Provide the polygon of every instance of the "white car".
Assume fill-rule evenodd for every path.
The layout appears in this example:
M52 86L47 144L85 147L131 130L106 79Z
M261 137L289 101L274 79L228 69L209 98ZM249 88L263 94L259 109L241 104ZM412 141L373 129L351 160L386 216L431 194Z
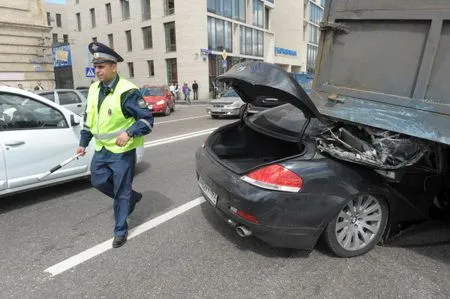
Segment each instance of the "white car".
M57 89L49 91L41 91L36 93L66 108L75 113L80 115L84 114L86 106L86 98L79 90L69 89Z
M28 91L10 87L0 86L0 197L14 193L52 185L89 176L90 172L90 164L94 150L92 144L88 147L86 155L68 164L40 181L38 177L48 171L73 155L79 143L82 126L82 117L59 105L45 98ZM139 148L136 152L138 164L143 158L143 148Z

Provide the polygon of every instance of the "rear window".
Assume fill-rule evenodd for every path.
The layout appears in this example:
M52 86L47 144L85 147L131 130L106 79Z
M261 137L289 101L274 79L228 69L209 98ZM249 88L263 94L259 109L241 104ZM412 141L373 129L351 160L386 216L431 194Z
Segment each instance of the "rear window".
M54 93L52 92L50 93L39 93L40 96L47 98L47 99L52 101L55 102L55 100Z
M260 112L248 118L248 122L252 125L271 135L290 141L298 141L301 135L302 128L306 121L306 119L302 111L298 108L290 104L285 104L280 106Z

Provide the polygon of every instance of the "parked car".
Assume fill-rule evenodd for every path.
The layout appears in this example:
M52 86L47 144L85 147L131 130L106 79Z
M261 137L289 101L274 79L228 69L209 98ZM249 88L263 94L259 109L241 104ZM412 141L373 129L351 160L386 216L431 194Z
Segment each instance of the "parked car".
M72 162L42 180L38 180L39 176L73 155L78 145L82 128L82 117L48 99L30 92L15 88L0 86L0 197L20 192L48 186L89 176L90 172L90 163L94 150L92 141L87 151L86 156ZM136 151L138 164L142 161L144 152L143 146Z
M157 113L161 113L167 116L172 112L175 111L175 102L174 97L170 91L168 90L166 86L147 86L142 87L141 92L143 97L146 103L148 108L152 110L154 114Z
M57 89L50 91L41 91L36 93L58 104L63 106L73 112L80 115L84 114L86 105L86 98L79 90L69 89Z
M243 112L245 103L236 92L236 91L230 88L218 99L212 100L209 105L206 109L207 113L211 115L212 118L218 118L221 116L240 116Z
M449 161L450 148L441 144L392 131L387 128L378 128L344 119L330 118L319 112L312 100L294 79L276 65L260 62L244 62L233 67L219 78L237 91L247 103L252 103L262 96L285 99L288 103L259 113L222 127L213 132L196 153L196 174L201 192L221 217L243 237L253 235L273 246L312 250L321 236L332 252L341 257L351 257L366 253L379 242L398 232L399 225L405 222L423 220L431 216L430 211L439 207L449 207L449 166L442 161ZM409 120L409 114L398 113L395 120L403 124Z

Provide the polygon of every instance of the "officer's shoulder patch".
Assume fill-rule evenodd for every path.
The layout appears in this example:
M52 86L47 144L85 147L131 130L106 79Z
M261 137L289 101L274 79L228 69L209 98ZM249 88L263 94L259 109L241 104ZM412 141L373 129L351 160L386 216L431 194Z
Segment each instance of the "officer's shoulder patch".
M145 100L141 97L138 101L139 107L142 108L147 108L147 106Z

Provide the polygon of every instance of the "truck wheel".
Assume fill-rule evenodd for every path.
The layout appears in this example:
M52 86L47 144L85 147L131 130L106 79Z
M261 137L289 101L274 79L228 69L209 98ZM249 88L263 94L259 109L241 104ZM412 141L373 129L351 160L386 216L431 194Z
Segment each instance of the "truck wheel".
M386 227L388 218L388 208L385 200L371 195L363 194L345 204L339 212L330 222L324 231L323 236L326 243L333 253L340 257L352 257L364 254L371 250L379 242Z

